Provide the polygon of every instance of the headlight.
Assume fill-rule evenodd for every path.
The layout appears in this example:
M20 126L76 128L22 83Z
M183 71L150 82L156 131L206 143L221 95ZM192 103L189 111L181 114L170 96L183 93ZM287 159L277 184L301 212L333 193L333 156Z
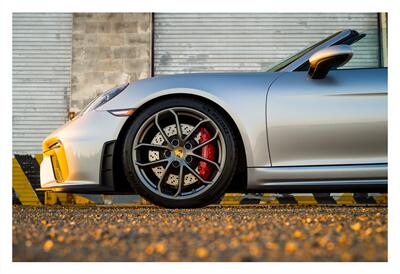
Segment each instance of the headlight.
M111 89L105 92L94 102L94 106L93 109L95 109L99 107L112 99L123 91L129 84L125 84Z
M83 114L91 110L96 109L101 106L103 105L115 97L123 91L129 84L130 83L126 83L117 87L115 87L105 92L100 95L85 107L81 112Z

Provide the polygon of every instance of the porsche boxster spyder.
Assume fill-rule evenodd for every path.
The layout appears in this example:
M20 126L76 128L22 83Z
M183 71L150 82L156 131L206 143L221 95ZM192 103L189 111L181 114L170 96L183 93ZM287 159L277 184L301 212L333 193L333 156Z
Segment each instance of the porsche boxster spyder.
M366 36L353 30L343 30L283 61L266 72L226 73L204 73L158 76L115 87L96 98L73 119L47 137L43 143L43 161L41 165L41 187L57 191L104 193L137 193L155 204L166 207L200 207L217 201L226 192L255 192L382 191L387 189L387 68L342 68L353 56L351 45Z

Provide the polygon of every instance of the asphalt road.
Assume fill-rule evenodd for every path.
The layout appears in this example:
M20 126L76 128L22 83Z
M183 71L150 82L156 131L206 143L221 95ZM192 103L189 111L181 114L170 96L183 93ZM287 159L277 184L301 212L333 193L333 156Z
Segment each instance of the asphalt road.
M387 261L387 207L367 207L281 206L213 206L201 209L172 210L153 207L67 206L35 207L13 206L13 261L20 261Z

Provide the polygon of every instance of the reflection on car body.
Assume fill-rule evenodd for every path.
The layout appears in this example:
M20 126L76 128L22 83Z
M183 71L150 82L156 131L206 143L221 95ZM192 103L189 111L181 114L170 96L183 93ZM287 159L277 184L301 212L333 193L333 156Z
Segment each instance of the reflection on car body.
M387 190L387 68L349 69L336 69L348 63L352 56L351 44L366 36L352 30L343 30L312 46L275 66L267 72L245 73L214 73L186 74L155 77L116 87L98 97L71 121L51 134L43 143L44 157L41 167L41 187L59 191L102 193L121 193L136 192L156 204L167 207L200 207L216 201L227 191L308 191Z

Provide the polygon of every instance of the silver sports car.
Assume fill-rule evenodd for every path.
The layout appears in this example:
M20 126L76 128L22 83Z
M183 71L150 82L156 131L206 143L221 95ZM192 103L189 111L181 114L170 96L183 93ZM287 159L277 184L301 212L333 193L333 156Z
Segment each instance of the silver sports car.
M347 63L353 54L350 46L365 36L353 30L343 30L304 50L275 66L267 72L187 74L156 77L119 86L106 92L94 100L73 119L47 137L42 144L44 157L41 167L41 187L58 191L98 193L137 193L153 203L167 207L199 207L218 201L225 192L256 192L379 191L387 191L387 68L337 69Z

